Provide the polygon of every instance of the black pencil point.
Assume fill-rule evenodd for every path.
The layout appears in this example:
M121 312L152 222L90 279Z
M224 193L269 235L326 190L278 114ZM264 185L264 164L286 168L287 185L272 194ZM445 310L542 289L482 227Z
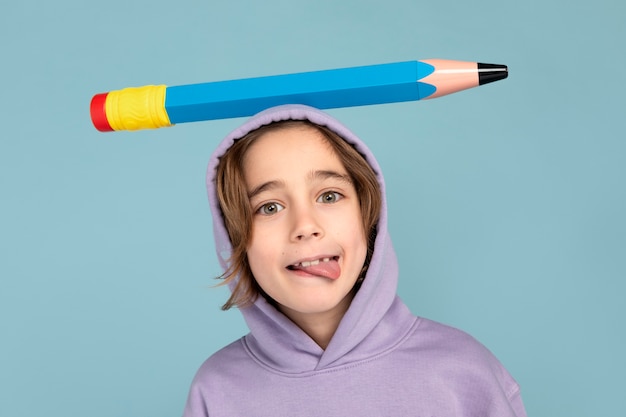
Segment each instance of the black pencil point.
M478 63L479 85L483 85L489 83L504 79L508 77L508 69L506 65L492 64Z

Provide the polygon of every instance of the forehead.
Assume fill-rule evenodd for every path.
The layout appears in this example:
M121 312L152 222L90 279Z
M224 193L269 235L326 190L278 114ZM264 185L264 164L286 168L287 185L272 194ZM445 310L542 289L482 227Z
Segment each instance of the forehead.
M288 160L295 158L302 161L319 159L341 163L338 156L330 142L322 133L313 127L304 125L280 127L264 133L253 140L243 158L244 171L256 165L270 165L284 163Z

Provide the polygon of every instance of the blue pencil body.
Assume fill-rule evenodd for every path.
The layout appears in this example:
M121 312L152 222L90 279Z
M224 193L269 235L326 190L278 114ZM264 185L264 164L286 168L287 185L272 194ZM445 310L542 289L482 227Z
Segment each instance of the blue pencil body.
M322 109L422 100L435 92L435 86L417 81L431 74L435 70L432 65L418 61L404 62L302 73L168 87L166 91L165 108L172 124L197 121L249 116L273 106L285 104L303 104Z

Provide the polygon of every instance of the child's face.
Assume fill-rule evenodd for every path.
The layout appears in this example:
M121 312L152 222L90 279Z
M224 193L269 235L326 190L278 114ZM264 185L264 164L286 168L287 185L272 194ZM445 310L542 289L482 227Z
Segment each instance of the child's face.
M279 304L280 310L292 319L303 316L323 318L329 314L343 314L351 302L351 292L365 261L367 245L363 228L358 196L347 172L335 153L319 132L311 128L300 127L271 131L256 139L244 157L244 174L253 213L252 239L246 251L251 271L260 287Z

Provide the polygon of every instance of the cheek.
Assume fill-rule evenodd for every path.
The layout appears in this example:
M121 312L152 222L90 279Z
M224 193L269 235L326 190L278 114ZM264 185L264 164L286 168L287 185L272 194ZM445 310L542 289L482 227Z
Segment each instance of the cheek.
M358 248L357 250L359 261L362 265L364 263L367 255L367 241L364 234L362 232L362 228L361 230L361 234L359 239L356 239L355 244Z
M365 260L367 252L367 239L363 229L363 225L360 220L359 213L344 219L344 223L340 223L343 227L337 230L337 237L342 236L347 247L352 253L355 262L359 263L363 263ZM359 219L356 222L355 219Z
M358 232L355 232L355 236L359 237L355 239L357 244L359 248L358 253L359 251L359 256L363 263L364 263L367 256L368 244L368 237L367 233L365 233L363 224L359 222Z
M252 279L255 281L263 288L263 278L266 274L264 272L264 264L263 259L266 259L264 255L258 251L252 248L247 252L248 263L249 269L252 275Z
M263 258L263 253L262 249L264 247L258 243L253 237L248 246L246 251L249 264L251 269L256 268L259 263L259 260Z
M277 243L272 241L276 234L262 227L257 227L253 226L249 244L246 250L250 268L255 276L259 274L268 263L268 261L276 257L276 251Z

